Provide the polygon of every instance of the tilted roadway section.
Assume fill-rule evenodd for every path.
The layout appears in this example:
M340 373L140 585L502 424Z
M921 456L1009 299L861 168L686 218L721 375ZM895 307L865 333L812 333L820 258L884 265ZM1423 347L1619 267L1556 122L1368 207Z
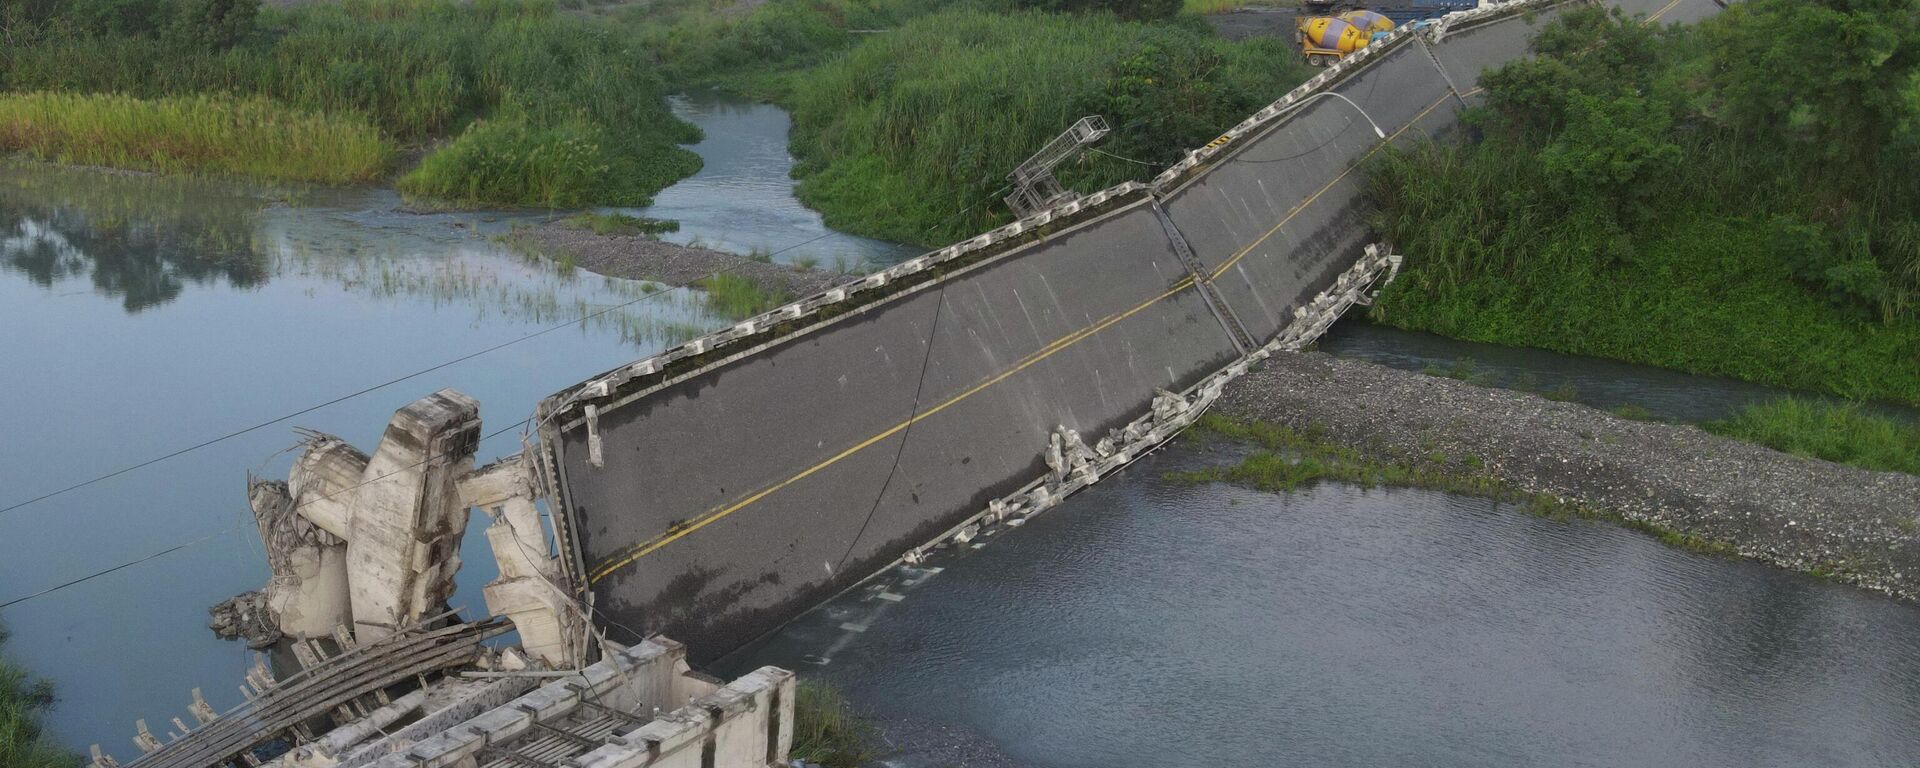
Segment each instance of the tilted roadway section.
M1349 275L1368 239L1362 164L1385 146L1447 137L1463 109L1478 100L1480 72L1526 55L1533 31L1580 0L1532 0L1452 15L1428 32L1401 29L1301 86L1146 185L1124 185L1071 202L614 371L554 395L540 407L541 458L570 575L617 641L663 631L688 643L699 662L735 649L829 595L983 514L1038 510L1071 488L1069 466L1123 464L1142 440L1163 439L1171 422L1248 363L1247 345L1300 335L1303 311L1340 290L1349 302L1360 288ZM1719 10L1718 0L1617 0L1610 4L1659 22L1692 21Z

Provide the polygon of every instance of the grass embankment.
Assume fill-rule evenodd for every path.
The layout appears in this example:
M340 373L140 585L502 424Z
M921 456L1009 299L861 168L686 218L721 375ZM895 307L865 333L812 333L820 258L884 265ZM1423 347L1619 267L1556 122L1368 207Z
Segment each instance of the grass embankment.
M467 203L569 207L593 204L643 205L659 189L699 168L697 156L677 145L698 139L697 130L669 114L656 68L620 29L534 0L350 0L226 15L219 25L204 21L209 8L255 7L249 0L85 0L69 4L39 4L7 17L7 46L0 54L0 90L18 92L116 93L153 100L219 93L272 101L285 109L334 121L366 121L396 143L435 148L399 184L410 195ZM299 134L275 130L279 123L263 126L259 149L272 157L293 158L302 146ZM158 139L148 145L167 155L174 145ZM191 157L164 161L178 167Z
M1187 472L1167 473L1167 480L1188 483L1224 482L1275 492L1293 491L1327 479L1366 487L1383 486L1421 488L1512 502L1534 515L1555 519L1584 519L1609 521L1653 536L1670 546L1722 556L1734 554L1732 546L1616 514L1573 504L1549 495L1526 493L1480 469L1482 460L1475 456L1451 457L1437 454L1376 459L1330 441L1316 430L1301 431L1267 422L1241 422L1216 414L1203 415L1194 430L1201 438L1223 438L1252 444L1258 448L1237 463Z
M1920 475L1920 424L1864 412L1860 407L1791 398L1749 406L1730 420L1706 423L1703 427L1718 434L1758 443L1783 451L1876 470L1896 471Z
M372 181L383 174L394 149L376 128L358 117L300 112L261 97L240 98L201 95L145 100L121 95L36 93L0 95L0 152L19 152L40 160L168 173L207 173L241 175L279 181L346 183Z
M1130 179L1145 179L1301 81L1309 74L1288 45L1270 39L1231 44L1185 23L1133 23L1107 16L1020 12L1007 14L955 9L925 16L863 43L797 81L790 97L802 201L822 211L829 225L871 236L918 244L951 242L1007 221L1005 176L1013 167L1084 115L1105 115L1114 132L1079 160L1057 170L1062 183L1085 192Z
M53 701L50 685L43 681L34 681L25 671L0 658L0 768L76 768L80 762L77 756L66 752L50 742L44 735L41 724L41 715ZM5 640L5 631L0 629L0 644Z
M1920 403L1920 178L1920 106L1911 86L1920 70L1920 35L1899 21L1800 0L1753 0L1693 28L1650 28L1591 9L1571 13L1540 34L1540 59L1509 65L1487 76L1488 106L1472 115L1483 139L1386 154L1372 169L1372 191L1382 210L1375 226L1410 257L1398 281L1385 291L1372 317L1388 324L1478 341L1554 349L1866 399ZM1840 61L1790 61L1777 41L1827 33L1864 41Z

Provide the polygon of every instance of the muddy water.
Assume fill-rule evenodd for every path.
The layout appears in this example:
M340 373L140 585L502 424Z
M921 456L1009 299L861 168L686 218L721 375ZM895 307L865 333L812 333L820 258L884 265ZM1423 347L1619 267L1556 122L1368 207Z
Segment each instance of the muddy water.
M1227 459L1187 444L1142 462L1021 527L937 557L927 567L895 570L798 620L765 644L723 663L732 672L771 662L835 684L858 706L890 720L899 766L950 765L956 743L970 755L998 749L1010 764L1047 767L1195 766L1888 766L1920 764L1920 608L1778 570L1681 552L1612 525L1539 519L1502 504L1423 491L1363 489L1333 483L1290 494L1167 483L1161 473Z

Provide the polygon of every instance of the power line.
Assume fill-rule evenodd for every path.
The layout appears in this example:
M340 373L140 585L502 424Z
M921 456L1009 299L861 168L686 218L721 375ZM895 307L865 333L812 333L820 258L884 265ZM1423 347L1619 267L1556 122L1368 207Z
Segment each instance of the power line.
M178 544L142 557L91 573L31 594L12 599L0 604L0 610L41 597L182 550L202 544L254 523L250 521L231 526L199 538ZM307 504L330 499L338 495L358 489L400 473L411 470L448 455L447 450L406 466L331 493L295 504L288 511L295 512ZM529 425L533 419L527 418L482 436L478 442L482 443L507 432Z
M1165 164L1149 162L1123 156L1092 147L1087 147L1088 151L1116 159L1145 166L1157 168L1163 168L1167 167Z
M662 292L646 295L621 304L608 307L584 316L503 342L342 396L237 430L34 497L0 508L0 515L166 461L188 453L358 397L551 333L648 300L670 294Z

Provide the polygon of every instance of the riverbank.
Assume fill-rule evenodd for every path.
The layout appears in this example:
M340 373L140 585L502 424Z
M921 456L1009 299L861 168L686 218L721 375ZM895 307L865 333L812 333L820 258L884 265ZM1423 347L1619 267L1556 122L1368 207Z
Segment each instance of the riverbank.
M1783 453L1688 426L1634 421L1581 405L1314 353L1278 357L1229 386L1215 410L1219 416L1240 424L1272 424L1351 451L1364 459L1532 495L1669 534L1675 541L1710 550L1725 550L1790 569L1820 575L1911 600L1920 599L1920 516L1920 477L1892 472L1875 472Z
M1408 255L1404 269L1369 313L1376 322L1473 341L1597 356L1859 400L1920 404L1920 188L1909 174L1876 171L1920 165L1912 109L1863 105L1912 103L1896 95L1920 68L1912 55L1879 65L1785 69L1756 64L1760 53L1799 33L1806 2L1755 0L1693 26L1652 27L1590 7L1565 14L1535 37L1536 58L1508 64L1482 78L1487 100L1472 120L1478 141L1424 145L1381 153L1369 167L1374 231ZM1869 13L1835 11L1828 22L1914 51L1920 44L1905 24ZM1778 119L1780 103L1803 103L1819 117L1803 125ZM1829 86L1843 80L1861 85L1841 98Z
M574 223L555 221L517 229L505 238L510 245L552 259L556 262L610 277L653 281L676 287L694 285L717 275L732 275L751 283L755 289L769 296L805 296L826 289L847 277L839 273L816 269L807 269L700 247L670 243L647 234L614 232L600 233Z
M41 3L6 17L7 46L0 47L0 99L33 107L12 106L0 115L0 150L28 150L50 159L170 172L326 181L362 181L393 170L399 190L424 200L467 207L517 206L567 208L599 204L645 206L655 192L700 169L699 158L679 145L699 139L698 130L670 115L657 65L633 49L629 34L610 23L561 12L548 2L514 0L476 5L448 0L299 5L261 9L255 1L153 0L132 4ZM389 159L417 157L411 167L389 168Z

